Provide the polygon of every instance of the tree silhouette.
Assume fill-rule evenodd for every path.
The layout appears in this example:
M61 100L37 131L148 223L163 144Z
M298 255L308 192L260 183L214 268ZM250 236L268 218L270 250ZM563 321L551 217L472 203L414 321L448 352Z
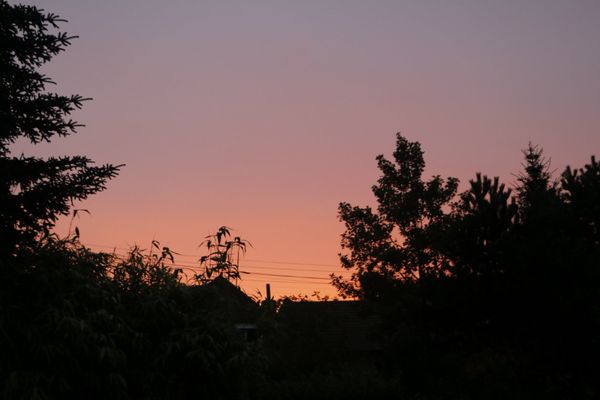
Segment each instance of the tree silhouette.
M433 176L428 182L422 179L425 163L419 142L411 142L398 133L393 162L386 159L381 155L377 157L378 166L382 174L377 183L372 189L378 202L377 213L369 207L360 208L343 202L339 207L339 217L346 227L346 231L342 236L342 248L349 250L349 254L341 254L342 267L354 270L351 280L347 282L340 277L334 277L334 282L342 295L351 296L366 294L361 289L361 285L373 278L407 281L423 279L428 275L441 273L445 266L446 261L433 242L428 239L435 236L448 221L447 210L457 190L458 182L456 178L443 179L439 176Z
M585 233L596 248L600 245L600 163L592 156L590 163L585 165L584 168L573 170L568 167L562 175L563 198L568 205L571 214L574 218L582 233Z
M41 234L47 234L60 215L66 215L75 200L81 200L105 188L106 181L116 176L120 166L106 165L94 166L93 161L84 156L42 158L11 155L10 145L21 137L34 144L46 142L57 136L67 136L75 132L82 125L68 117L72 112L80 108L87 99L79 95L64 96L46 90L47 86L54 83L50 78L39 72L39 68L65 49L75 37L59 31L59 24L65 21L57 16L32 6L12 5L3 0L0 3L0 235L3 254L11 254L17 248L26 244Z
M215 234L206 236L204 241L199 245L206 247L208 254L199 259L201 267L203 267L202 273L196 275L196 279L200 282L208 282L213 280L218 277L224 278L230 281L236 281L241 279L239 268L239 260L240 252L245 253L248 245L252 246L248 241L244 240L237 236L232 239L228 239L231 235L231 229L225 226L221 226Z
M117 174L119 165L94 166L91 160L84 156L42 158L11 155L11 144L23 139L35 144L74 133L81 125L68 117L87 100L78 95L64 96L45 91L51 80L38 69L68 46L73 37L57 30L63 19L32 6L13 5L0 1L0 347L0 397L4 399L148 398L159 399L215 398L246 398L260 375L260 362L257 354L233 328L231 318L221 304L214 302L209 290L181 284L179 270L172 268L173 252L165 246L159 254L144 255L136 246L124 258L87 249L77 240L78 232L64 240L48 233L59 216L68 213L74 202L104 189L106 182Z
M443 180L435 175L429 182L421 179L425 165L420 145L398 135L393 163L380 156L376 159L382 175L373 189L378 203L377 211L340 203L339 216L347 229L342 235L342 265L353 272L350 280L332 277L341 294L363 298L385 323L380 339L385 344L384 365L397 370L406 385L420 396L438 398L593 398L600 393L595 376L600 372L594 361L600 356L599 336L600 324L600 267L600 164L592 157L591 162L580 169L566 168L559 181L553 181L549 165L541 149L530 144L524 152L523 171L518 174L515 193L498 180L478 173L463 193L456 195L456 179Z
M541 206L545 201L553 201L549 198L557 195L556 189L557 187L557 182L551 182L550 161L545 158L542 150L538 146L534 146L530 143L527 149L523 151L525 161L522 165L524 171L517 176L518 185L517 189L521 212L526 213ZM522 217L526 217L523 213Z

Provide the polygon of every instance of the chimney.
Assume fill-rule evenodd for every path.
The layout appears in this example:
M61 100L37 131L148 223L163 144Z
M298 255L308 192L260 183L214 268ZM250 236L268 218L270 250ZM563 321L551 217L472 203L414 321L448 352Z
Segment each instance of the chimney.
M271 301L271 290L270 285L268 282L266 285L266 299L267 301Z

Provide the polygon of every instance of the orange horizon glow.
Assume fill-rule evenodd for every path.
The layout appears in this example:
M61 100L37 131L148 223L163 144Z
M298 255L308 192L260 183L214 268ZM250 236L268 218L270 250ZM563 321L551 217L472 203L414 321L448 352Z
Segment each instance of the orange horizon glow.
M254 245L240 263L241 271L255 272L243 278L240 286L248 293L265 292L265 284L270 282L273 296L307 294L336 295L326 280L267 276L257 273L322 277L343 272L337 260L344 226L336 219L339 202L375 206L370 188L378 178L375 156L393 152L397 130L423 147L427 164L426 175L458 176L464 186L478 171L512 183L522 161L520 151L530 142L541 145L558 174L568 165L580 168L592 154L600 154L600 2L588 1L479 2L443 3L416 1L366 3L357 1L297 2L113 2L83 2L74 0L28 1L69 20L62 29L80 37L42 70L59 85L48 89L95 98L73 117L86 125L77 134L36 146L16 142L12 152L36 155L83 154L100 163L126 164L119 176L108 184L107 190L74 207L92 211L74 222L80 229L82 242L97 250L126 249L135 244L148 249L153 239L181 254L175 260L192 266L203 253L197 244L224 224ZM63 236L68 232L69 218L62 218L55 230Z

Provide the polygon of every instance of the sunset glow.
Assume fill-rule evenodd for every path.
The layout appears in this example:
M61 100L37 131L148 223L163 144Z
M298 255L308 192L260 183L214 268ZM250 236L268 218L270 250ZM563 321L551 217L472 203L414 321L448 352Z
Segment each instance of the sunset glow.
M427 175L458 176L463 186L479 171L510 184L521 167L521 151L530 142L541 145L559 174L567 164L578 168L600 149L600 1L459 2L416 1L206 2L40 0L32 3L69 19L63 30L79 36L68 50L43 68L56 83L56 92L94 98L73 117L86 125L76 135L35 146L17 142L13 152L38 155L83 154L100 163L127 164L105 191L76 206L91 211L73 222L80 228L82 242L94 249L121 253L136 243L148 249L153 239L177 252L176 265L195 268L204 249L197 247L205 237L224 224L253 245L241 260L242 288L251 295L270 282L274 297L319 291L321 295L336 295L327 275L342 272L339 266L340 236L344 228L337 218L337 205L343 201L359 205L375 205L370 189L378 177L375 156L393 151L396 131L422 144L427 162ZM66 236L70 222L65 218L55 230Z

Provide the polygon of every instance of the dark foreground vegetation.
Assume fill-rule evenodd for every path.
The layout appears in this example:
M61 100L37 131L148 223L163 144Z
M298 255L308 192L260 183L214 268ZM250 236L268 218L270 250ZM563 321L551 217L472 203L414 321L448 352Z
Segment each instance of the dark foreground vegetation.
M219 309L219 304L208 290L198 292L179 283L176 273L164 265L160 259L145 257L133 251L130 258L121 262L106 254L97 254L75 244L49 238L40 241L36 246L18 253L18 258L2 264L0 288L0 325L2 352L0 367L2 383L2 398L144 398L185 399L204 395L213 398L238 398L258 382L260 358L251 345L243 341Z
M86 157L37 158L11 155L10 145L21 137L35 143L74 133L79 125L67 117L86 100L80 96L62 96L45 91L50 80L37 69L65 48L72 38L56 31L61 19L32 7L14 6L0 0L0 399L191 399L362 399L373 398L424 399L588 399L599 398L600 311L600 164L593 159L581 169L567 169L555 179L540 149L530 145L513 192L497 181L478 174L464 193L459 193L456 178L423 180L424 161L421 146L398 135L393 160L377 157L382 176L373 188L379 206L375 209L342 203L338 213L346 228L342 238L342 265L354 273L350 280L332 277L341 294L356 299L354 303L309 304L251 300L229 282L239 278L238 266L227 257L230 248L245 248L245 240L229 240L223 227L207 245L210 254L202 260L206 269L189 284L183 284L181 271L171 267L173 252L157 246L153 254L133 248L125 258L89 250L79 243L76 227L66 240L54 236L51 230L58 217L69 214L74 202L104 189L106 182L117 175L119 166L96 166Z

